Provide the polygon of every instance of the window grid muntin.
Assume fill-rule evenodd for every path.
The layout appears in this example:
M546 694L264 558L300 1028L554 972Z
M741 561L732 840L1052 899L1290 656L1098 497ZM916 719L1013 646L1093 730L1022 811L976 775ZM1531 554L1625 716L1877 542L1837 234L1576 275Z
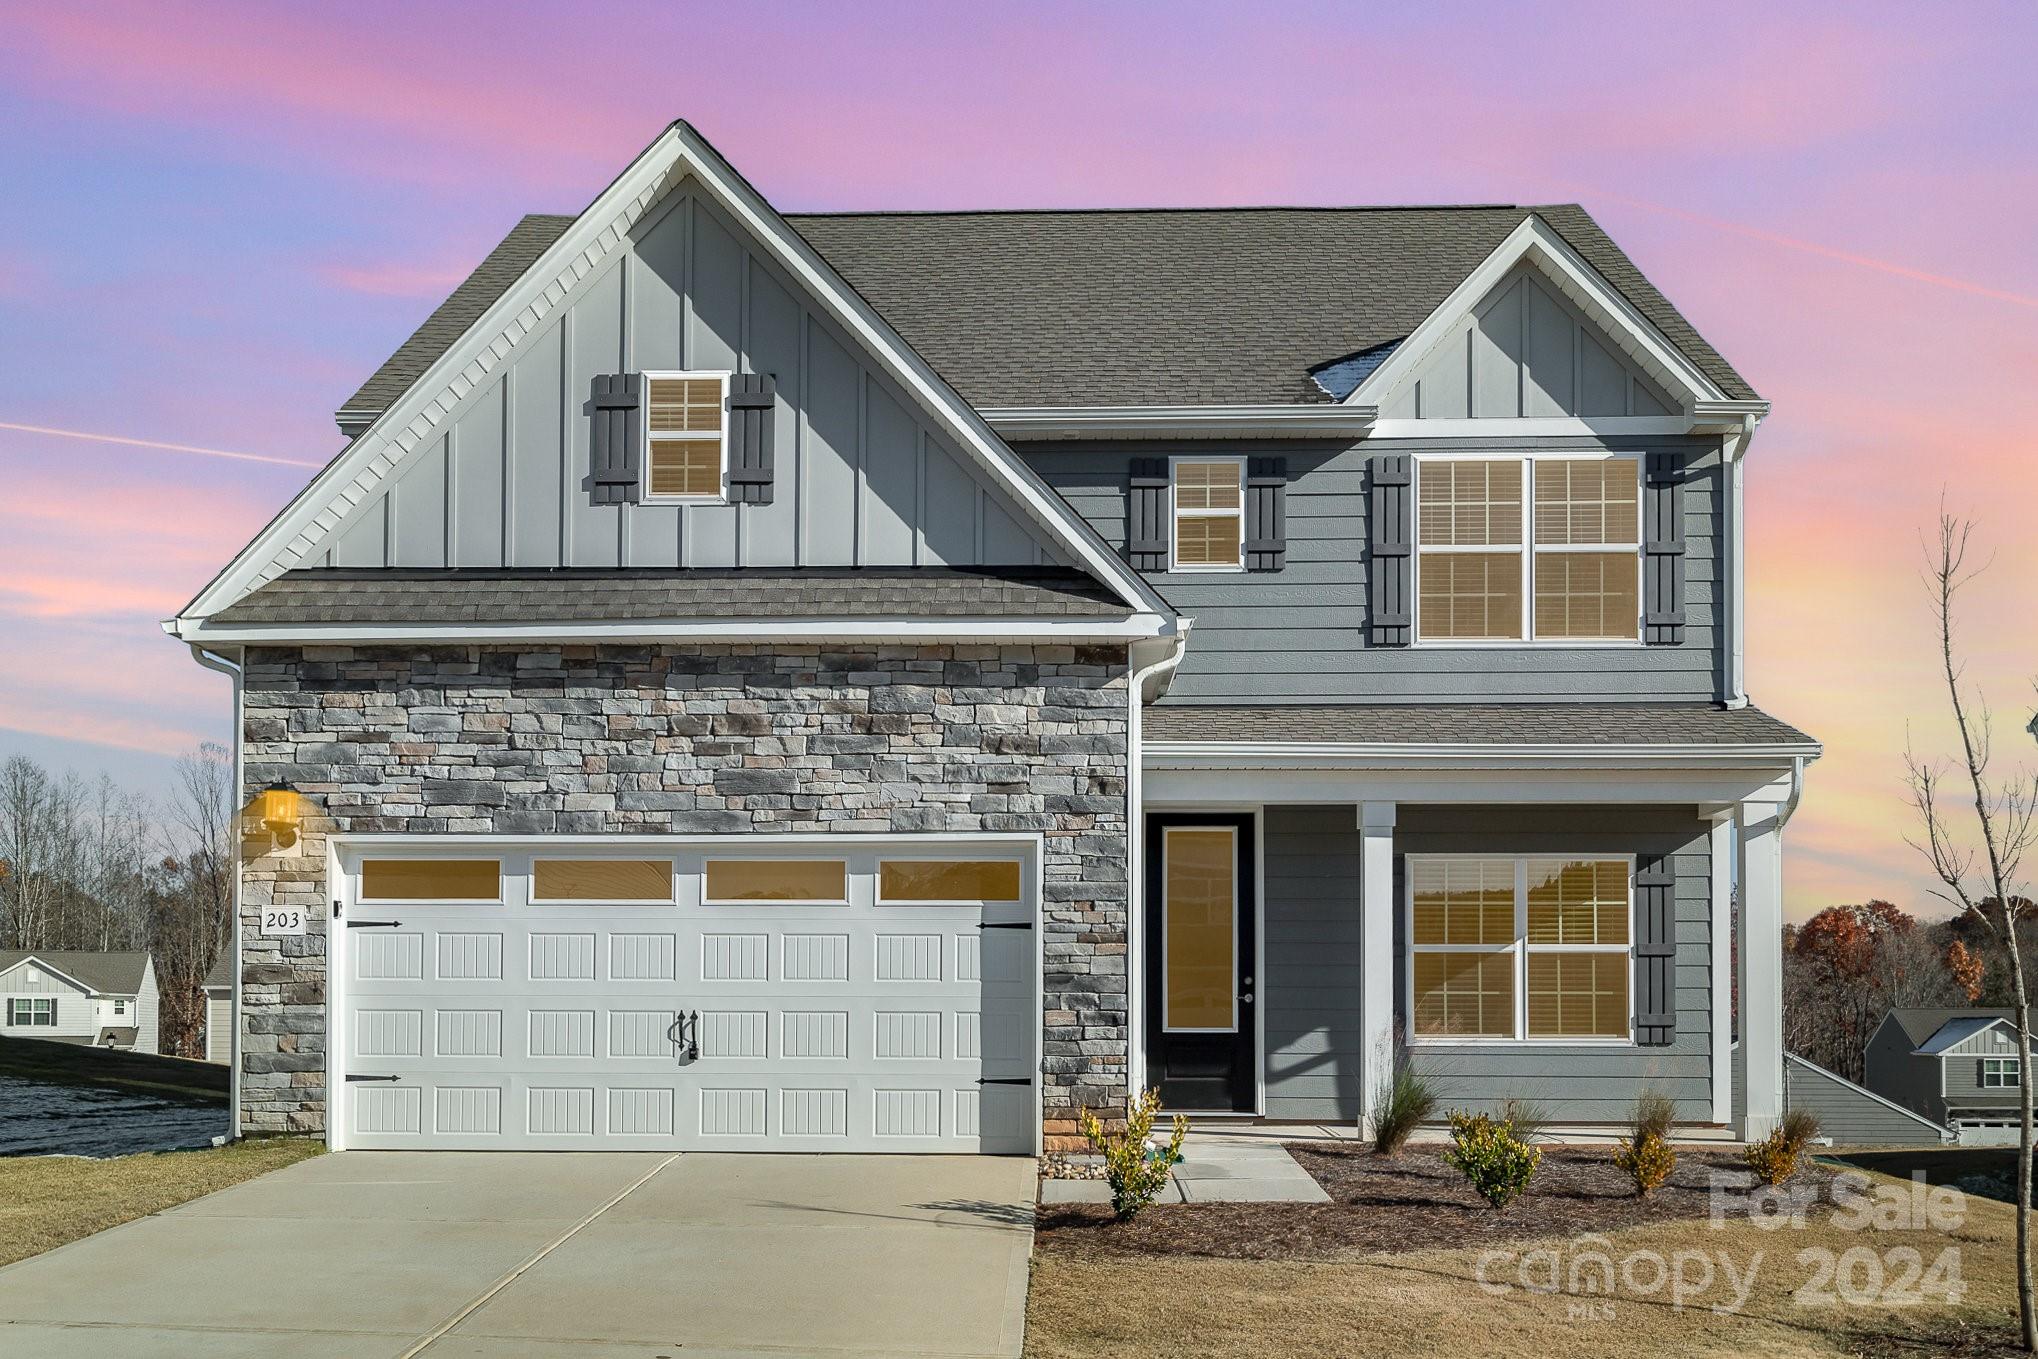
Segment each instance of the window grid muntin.
M1447 646L1552 645L1641 645L1645 581L1642 576L1644 506L1640 456L1626 453L1595 454L1574 449L1546 454L1489 455L1418 454L1413 458L1415 502L1413 556L1414 642ZM1599 635L1547 634L1537 627L1537 561L1548 555L1573 552L1630 558L1635 562L1635 606L1624 630ZM1566 466L1565 483L1571 482L1570 465L1621 464L1633 469L1635 542L1555 543L1541 541L1536 526L1537 469L1546 464ZM1482 635L1461 635L1424 626L1424 563L1452 554L1519 555L1521 616L1517 631ZM1491 468L1495 463L1520 466L1519 500L1521 520L1517 540L1496 544L1458 542L1457 523L1453 520L1450 541L1438 543L1425 531L1423 493L1428 480L1446 474L1455 488L1460 475L1455 469L1468 464ZM1600 479L1602 523L1605 474ZM1568 512L1565 537L1571 536Z
M645 372L646 401L643 504L718 503L726 498L728 412L726 402L730 373L722 370ZM686 454L683 489L660 489L660 452ZM660 389L683 388L679 401L659 402ZM712 467L699 454L711 449Z
M1982 1058L1981 1089L2020 1089L2020 1057L1986 1057Z
M36 997L11 997L8 1004L8 1022L11 1027L55 1027L57 1022L56 1015L56 998L49 996Z
M1245 459L1228 456L1185 456L1170 458L1169 495L1169 570L1181 572L1212 572L1243 571L1244 559ZM1234 547L1231 537L1235 536L1235 550L1231 555L1214 560L1191 560L1184 557L1184 526L1196 525L1200 546ZM1184 481L1184 469L1222 468L1229 474L1220 481L1204 478L1199 484ZM1231 504L1216 503L1218 496L1230 496Z
M1635 982L1633 949L1635 896L1633 888L1634 860L1633 855L1591 854L1553 855L1406 855L1404 861L1404 927L1410 966L1404 980L1405 1013L1410 1017L1410 1043L1465 1043L1470 1042L1632 1044ZM1531 863L1584 862L1618 864L1625 885L1627 904L1627 944L1532 944L1527 940L1528 920L1529 867ZM1486 944L1417 943L1415 913L1417 877L1424 866L1454 861L1483 861L1509 864L1513 875L1514 938L1504 949ZM1422 1033L1416 1030L1422 998L1417 985L1417 959L1427 955L1454 953L1511 957L1515 1010L1513 1031L1505 1034ZM1533 1033L1530 1023L1530 957L1573 954L1621 957L1626 985L1623 1021L1620 1034Z

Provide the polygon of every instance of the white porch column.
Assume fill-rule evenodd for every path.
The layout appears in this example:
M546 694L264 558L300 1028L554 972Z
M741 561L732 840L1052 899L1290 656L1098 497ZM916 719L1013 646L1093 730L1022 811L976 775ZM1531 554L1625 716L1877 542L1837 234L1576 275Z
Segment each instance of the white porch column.
M1395 974L1393 936L1395 905L1393 887L1393 836L1396 820L1396 803L1367 802L1360 805L1361 855L1360 1009L1362 1130L1370 1135L1376 1104L1394 1059L1393 1004Z
M1740 931L1738 949L1740 1067L1745 1079L1741 1136L1751 1141L1767 1135L1780 1119L1785 1104L1782 1023L1782 825L1787 807L1770 802L1743 802L1738 810L1737 875L1740 893Z
M1733 886L1735 878L1735 813L1730 810L1712 814L1709 833L1711 983L1711 1122L1724 1126L1733 1123L1733 1093L1737 1075L1732 1047L1733 1029Z

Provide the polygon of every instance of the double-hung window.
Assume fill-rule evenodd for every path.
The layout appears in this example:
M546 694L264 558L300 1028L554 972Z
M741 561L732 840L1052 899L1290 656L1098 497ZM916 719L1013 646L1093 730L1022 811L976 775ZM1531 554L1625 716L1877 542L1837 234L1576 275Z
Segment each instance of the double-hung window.
M1173 459L1171 470L1172 522L1171 569L1178 572L1243 571L1243 459L1234 458L1182 458Z
M643 501L650 504L718 502L725 498L727 449L725 407L729 375L725 372L689 372L685 373L647 373L648 403Z
M56 1010L56 1001L54 997L15 997L8 1000L8 1022L10 1026L54 1027L57 1023Z
M1417 641L1451 643L1557 641L1637 642L1640 637L1642 549L1639 462L1632 456L1574 457L1428 458L1417 459Z
M2015 1089L2020 1087L2020 1059L2016 1057L1986 1057L1982 1059L1981 1086L1985 1089Z
M1628 1040L1631 1034L1632 916L1632 863L1629 859L1478 856L1411 856L1407 859L1410 1029L1414 1039Z

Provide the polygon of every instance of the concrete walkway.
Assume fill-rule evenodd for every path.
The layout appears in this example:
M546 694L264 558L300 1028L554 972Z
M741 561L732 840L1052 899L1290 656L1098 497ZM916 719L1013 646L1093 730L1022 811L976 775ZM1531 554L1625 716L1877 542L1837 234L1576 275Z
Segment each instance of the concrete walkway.
M717 1359L756 1355L1014 1356L1020 1354L1033 1213L1034 1162L1012 1158L354 1152L304 1163L0 1270L0 1352L44 1359L291 1356L295 1359L531 1359L562 1354Z
M1157 1202L1273 1202L1322 1203L1331 1201L1326 1191L1297 1163L1281 1141L1250 1131L1192 1131L1183 1147L1183 1160L1171 1172L1170 1183ZM1101 1180L1049 1180L1042 1180L1039 1193L1043 1204L1110 1202L1110 1188Z

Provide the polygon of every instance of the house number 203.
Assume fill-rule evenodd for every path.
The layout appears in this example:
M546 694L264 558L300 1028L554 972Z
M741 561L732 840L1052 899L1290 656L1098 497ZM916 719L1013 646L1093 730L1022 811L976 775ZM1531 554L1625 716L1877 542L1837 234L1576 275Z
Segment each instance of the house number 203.
M292 906L266 906L261 909L261 934L273 936L298 936L306 933L306 918L303 908Z

